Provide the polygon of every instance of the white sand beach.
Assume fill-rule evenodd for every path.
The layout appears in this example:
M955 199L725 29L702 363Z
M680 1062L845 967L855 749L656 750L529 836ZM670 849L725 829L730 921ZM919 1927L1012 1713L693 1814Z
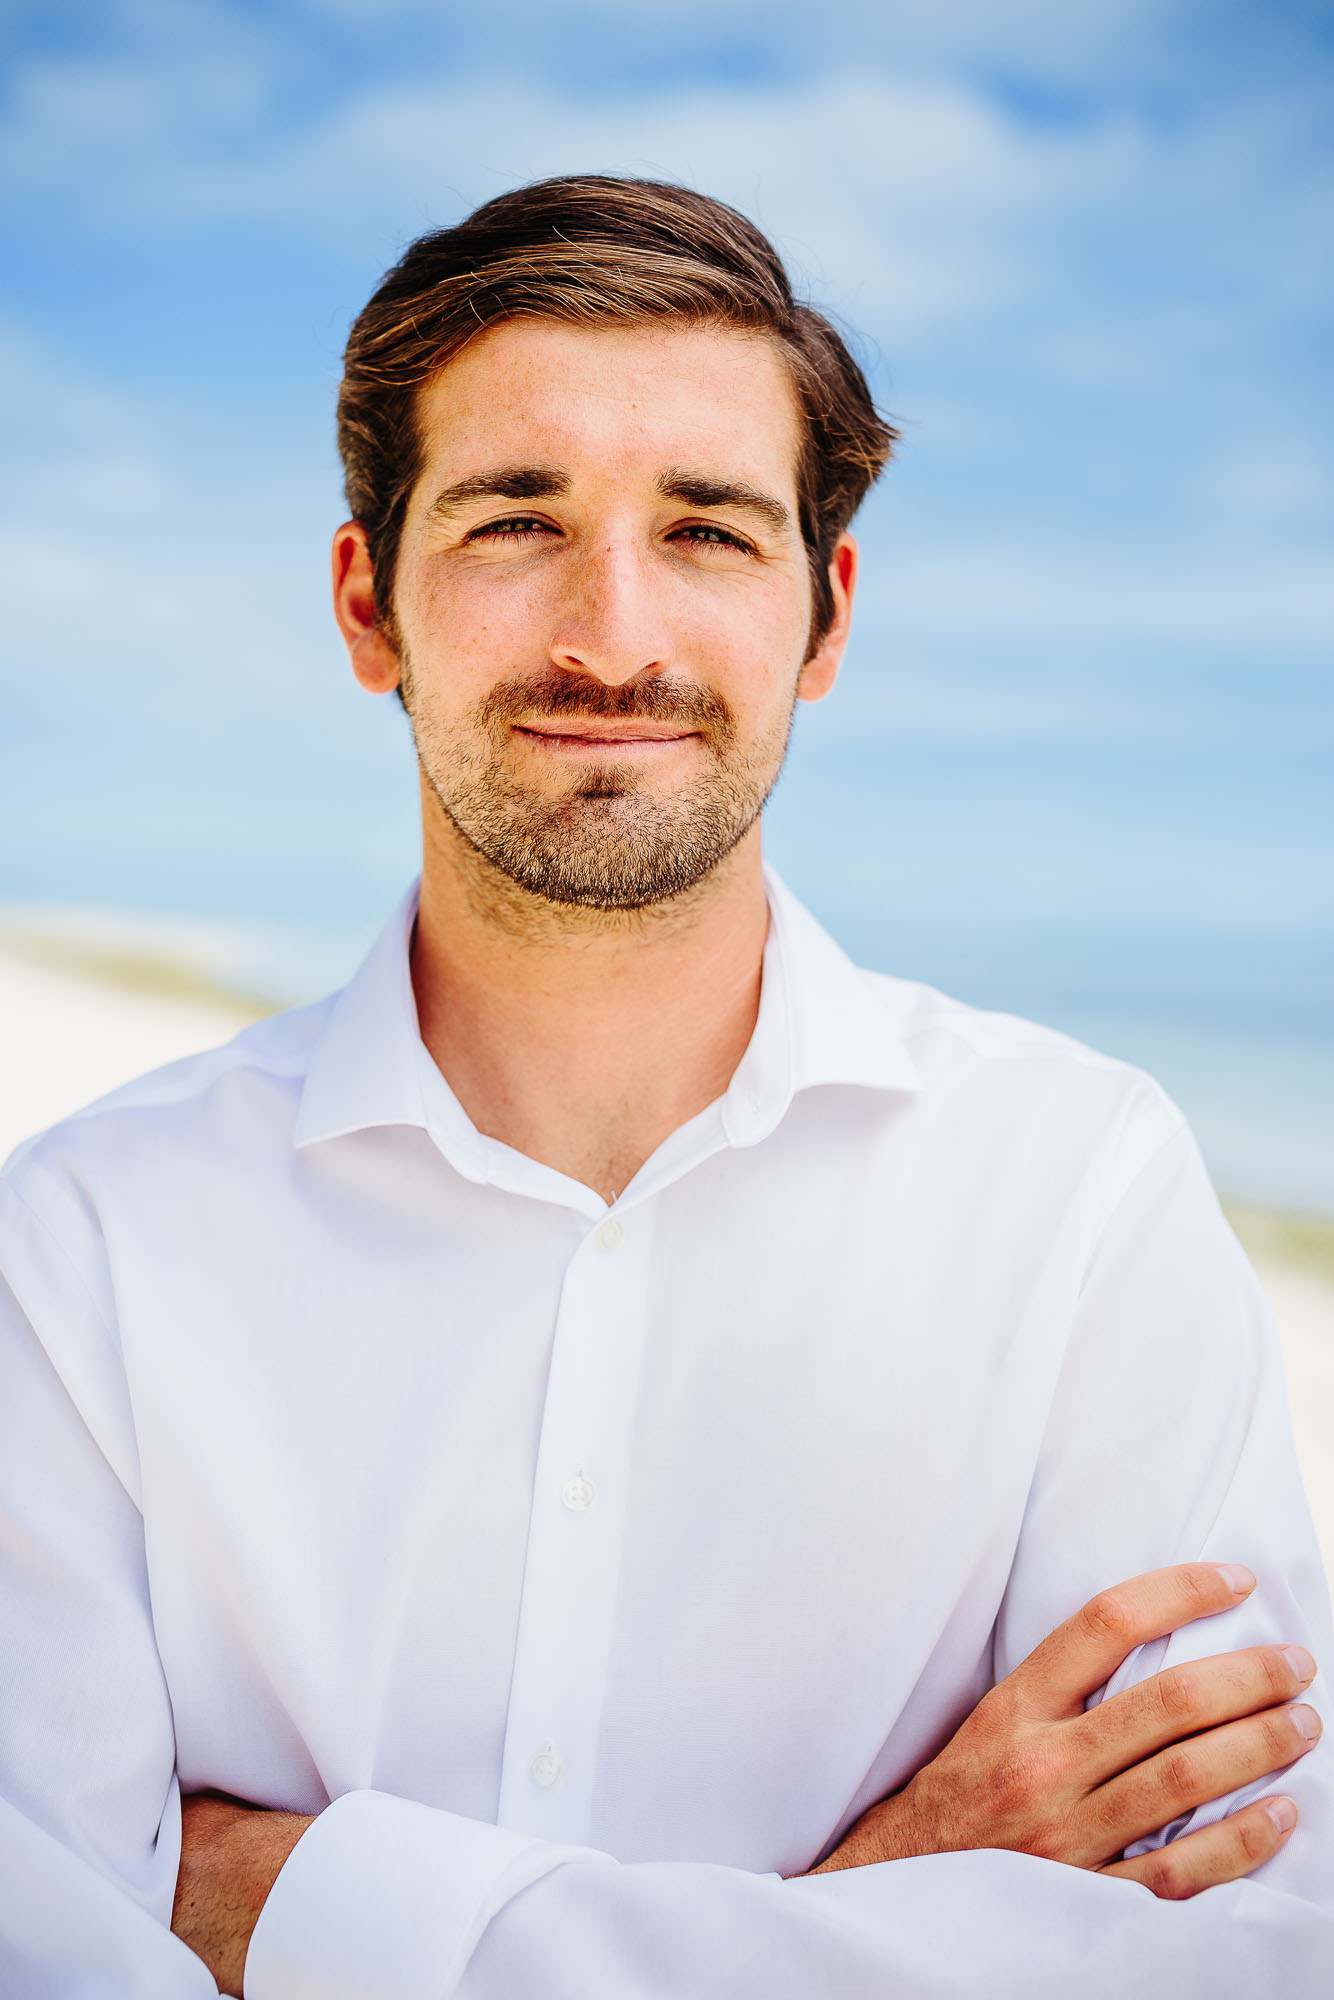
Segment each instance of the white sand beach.
M227 1039L264 1009L173 963L147 954L63 941L41 934L0 936L0 1159L23 1138L149 1068ZM1329 1575L1334 1576L1334 1223L1229 1207L1230 1216L1264 1283L1284 1349L1297 1448Z

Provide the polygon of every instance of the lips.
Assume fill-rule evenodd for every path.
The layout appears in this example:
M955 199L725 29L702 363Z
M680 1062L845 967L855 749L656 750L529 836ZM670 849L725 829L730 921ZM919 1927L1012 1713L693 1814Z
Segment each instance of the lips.
M515 725L516 733L555 743L586 743L604 747L620 747L630 745L679 742L699 733L695 730L671 729L662 726L625 724L614 726L592 724L588 726L563 729L530 725Z

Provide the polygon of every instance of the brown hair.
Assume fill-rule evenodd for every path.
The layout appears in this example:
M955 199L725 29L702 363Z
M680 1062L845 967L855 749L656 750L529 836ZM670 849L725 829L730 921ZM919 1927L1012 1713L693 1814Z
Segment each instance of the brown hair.
M393 635L392 585L407 502L422 465L415 403L419 388L483 329L525 315L585 325L663 320L719 324L774 337L784 352L805 424L797 479L801 525L813 580L812 648L828 629L833 607L827 572L834 545L889 457L897 433L876 412L863 373L829 320L794 296L782 263L766 236L732 208L681 186L636 179L588 175L550 179L498 196L457 225L420 236L387 274L351 329L338 405L338 442L350 511L366 530L381 624Z

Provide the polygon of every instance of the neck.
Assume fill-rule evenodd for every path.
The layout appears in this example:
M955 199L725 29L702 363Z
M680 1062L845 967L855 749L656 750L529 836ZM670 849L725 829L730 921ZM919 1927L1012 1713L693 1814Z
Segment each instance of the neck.
M723 1094L749 1040L758 1011L762 957L767 926L758 823L703 882L670 902L635 911L603 911L549 903L504 878L459 836L438 810L426 817L421 903L411 969L424 1045L479 1130L593 1188L610 1202L669 1134Z

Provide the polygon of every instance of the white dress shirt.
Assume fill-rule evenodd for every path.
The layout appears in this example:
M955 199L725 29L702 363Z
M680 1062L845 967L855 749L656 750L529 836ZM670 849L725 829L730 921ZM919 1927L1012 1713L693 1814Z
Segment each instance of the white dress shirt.
M261 1913L245 1975L250 2000L830 2000L1182 1994L1324 1996L1334 1982L1334 1812L1324 1750L1247 1794L1289 1789L1303 1814L1287 1848L1249 1879L1173 1905L1132 1884L1007 1851L947 1853L797 1881L862 1811L931 1758L989 1687L1102 1585L1196 1556L1250 1564L1261 1583L1248 1603L1135 1655L1113 1687L1177 1660L1271 1639L1333 1657L1320 1563L1290 1444L1280 1364L1262 1301L1178 1112L1146 1077L1051 1032L858 969L774 882L758 1026L725 1096L667 1139L610 1208L590 1189L476 1131L420 1043L408 970L409 896L347 989L135 1083L20 1149L0 1186L0 1333L6 1382L0 1551L0 1989L5 1995L190 2000L214 1983L168 1929L179 1850L178 1784L316 1814Z

